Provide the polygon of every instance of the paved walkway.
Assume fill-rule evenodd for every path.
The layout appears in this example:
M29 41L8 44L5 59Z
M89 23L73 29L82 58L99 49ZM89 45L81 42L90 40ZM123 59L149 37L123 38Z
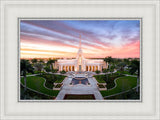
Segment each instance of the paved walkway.
M61 90L56 98L56 100L63 100L63 99L66 93L67 94L94 94L96 100L103 100L103 98L101 94L98 89L97 84L97 82L93 77L89 76L88 80L90 84L91 85L76 84L78 85L70 85L72 78L73 77L69 76L63 81L63 86Z

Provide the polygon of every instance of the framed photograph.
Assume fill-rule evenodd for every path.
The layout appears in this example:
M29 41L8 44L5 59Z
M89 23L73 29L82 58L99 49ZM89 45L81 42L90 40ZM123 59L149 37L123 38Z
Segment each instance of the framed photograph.
M1 52L1 107L1 118L4 119L112 119L160 119L159 112L159 33L159 1L143 1L139 2L135 1L127 2L121 1L117 2L109 1L65 1L67 2L57 1L1 1Z
M129 19L99 19L95 18L89 19L80 18L76 19L72 18L63 18L33 19L23 19L19 18L19 31L20 51L18 51L20 55L20 73L21 79L19 81L19 93L20 101L40 101L47 100L51 101L56 100L76 100L98 100L102 101L115 100L124 100L141 101L141 84L141 75L140 75L142 59L140 56L141 31L142 22L140 18L134 19L135 18Z

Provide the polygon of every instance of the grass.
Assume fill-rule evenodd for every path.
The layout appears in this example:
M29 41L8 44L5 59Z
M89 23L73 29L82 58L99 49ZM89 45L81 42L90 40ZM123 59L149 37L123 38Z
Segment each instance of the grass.
M27 77L27 87L39 92L45 94L52 96L57 96L59 92L58 90L52 90L48 89L43 86L45 81L45 79L41 77L35 76L29 76L31 77ZM24 78L21 78L21 83L24 84Z
M132 100L136 100L140 99L140 93L135 90L137 89L131 89L130 91L120 94L113 96L112 96L105 98L105 100L109 100L110 98L110 100L114 99L118 100L116 99L122 100L123 99Z
M20 90L21 88L20 95L20 99L23 100L42 100L40 99L50 100L51 99L52 100L56 98L54 97L49 96L39 93L38 93L29 89L28 89L25 91L23 86L21 84Z
M120 74L124 74L133 75L138 75L136 74L131 74L130 72L126 71L117 71L116 73Z
M117 86L115 88L105 91L100 91L102 95L103 96L107 96L111 95L125 91L129 90L135 87L136 87L137 83L137 78L135 77L128 76L124 77L121 77L116 80Z
M32 73L26 73L26 75L32 75Z

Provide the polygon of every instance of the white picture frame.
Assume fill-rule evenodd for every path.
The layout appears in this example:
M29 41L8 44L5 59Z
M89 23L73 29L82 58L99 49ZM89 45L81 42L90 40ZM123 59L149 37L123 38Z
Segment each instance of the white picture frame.
M160 109L159 102L159 47L159 0L151 1L152 0L136 1L137 0L129 1L111 1L107 0L101 1L86 1L88 0L80 1L42 1L38 0L26 1L5 1L1 0L1 73L1 113L1 119L67 119L160 119L159 110ZM24 17L29 18L34 17L41 18L39 17L46 18L48 17L59 18L71 17L76 18L80 17L87 18L93 18L91 17L101 18L105 17L110 18L143 18L143 23L142 34L143 41L141 46L143 50L143 54L142 81L143 86L142 95L142 102L119 101L93 102L17 102L18 88L18 67L17 67L19 63L17 59L18 54L17 52L19 48L18 45L18 26L17 28L18 21L17 21L19 17Z

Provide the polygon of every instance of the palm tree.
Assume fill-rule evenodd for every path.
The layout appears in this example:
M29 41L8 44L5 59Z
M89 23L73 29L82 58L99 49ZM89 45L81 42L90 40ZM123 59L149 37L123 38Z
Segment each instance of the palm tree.
M34 66L40 73L40 75L43 68L43 64L40 62L36 63Z
M120 71L124 71L124 67L127 65L123 62L121 62L116 66L120 67Z
M43 59L39 59L39 62L43 64L45 63Z
M53 70L53 62L54 64L56 60L54 59L52 59L50 58L47 63L49 66L50 64L50 69Z
M20 69L21 73L24 77L24 88L26 92L26 89L27 84L26 80L27 80L26 77L26 73L29 72L33 73L33 68L31 64L30 64L28 60L26 60L22 59L21 62Z
M104 60L106 63L107 65L107 62L110 70L110 65L113 61L113 58L110 56L106 57L105 56Z
M132 74L136 73L137 71L137 93L138 91L139 80L140 74L140 62L136 60L132 60L134 61L131 61L131 65L128 67L130 68L129 72Z
M51 70L49 66L48 65L44 67L45 71L47 72L51 72Z
M115 65L112 65L110 68L111 75L113 73L115 68L116 68Z

